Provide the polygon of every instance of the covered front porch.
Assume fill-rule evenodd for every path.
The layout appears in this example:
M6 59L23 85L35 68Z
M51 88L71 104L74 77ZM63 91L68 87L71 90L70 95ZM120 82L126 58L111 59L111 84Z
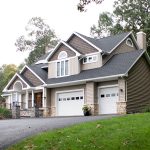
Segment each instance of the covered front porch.
M47 110L46 105L46 89L44 87L28 88L23 88L22 83L18 81L18 82L15 83L13 89L9 94L9 101L8 99L9 104L7 104L7 107L10 109L12 109L12 107L19 106L20 108L20 115L26 117L30 117L34 115L31 115L32 111L36 109L34 108L38 109L40 116L45 116L45 110Z

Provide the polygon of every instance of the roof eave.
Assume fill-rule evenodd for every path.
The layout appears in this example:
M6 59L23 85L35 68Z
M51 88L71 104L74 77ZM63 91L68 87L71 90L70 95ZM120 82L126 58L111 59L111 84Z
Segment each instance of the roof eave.
M114 80L119 78L120 77L127 76L124 74L119 74L115 75L102 77L92 78L79 80L67 82L58 83L50 84L44 84L43 87L50 87L48 88L58 87L62 85L65 86L73 85L84 84L87 82L92 81L96 82L105 81Z

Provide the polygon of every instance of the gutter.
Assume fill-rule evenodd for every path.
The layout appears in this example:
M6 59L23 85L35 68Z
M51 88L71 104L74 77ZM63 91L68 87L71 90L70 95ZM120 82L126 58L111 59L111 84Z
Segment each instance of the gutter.
M86 82L95 81L104 81L102 80L107 81L110 79L117 79L119 77L123 77L127 75L125 74L119 74L117 75L108 76L104 77L100 77L87 79L78 80L74 81L66 82L59 83L49 84L44 84L41 86L46 87L55 87L63 85L64 86L72 85L79 84L85 84Z

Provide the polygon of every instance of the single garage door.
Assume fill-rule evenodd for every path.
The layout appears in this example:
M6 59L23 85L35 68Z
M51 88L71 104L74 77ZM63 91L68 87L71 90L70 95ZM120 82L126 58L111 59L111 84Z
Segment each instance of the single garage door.
M83 108L84 102L84 97L83 90L81 91L76 91L68 92L58 93L57 96L58 105L56 106L58 106L57 113L58 116L68 116L79 115L83 115L82 106Z
M100 88L100 92L98 93L100 93L99 100L99 110L100 114L113 114L117 113L117 106L116 102L118 101L118 87L109 87L105 88Z

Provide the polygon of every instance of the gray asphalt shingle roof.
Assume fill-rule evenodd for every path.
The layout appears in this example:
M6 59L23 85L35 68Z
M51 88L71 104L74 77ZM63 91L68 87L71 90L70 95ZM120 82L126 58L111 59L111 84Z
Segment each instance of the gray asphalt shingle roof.
M93 44L99 48L103 51L105 52L109 52L117 45L128 35L132 32L125 32L127 33L123 33L115 35L102 38L97 39L95 38L88 37L79 33L76 34L78 34Z
M31 70L35 72L43 81L46 81L48 77L48 74L44 69L40 68L44 66L47 64L39 64L35 65L36 64L29 66L28 66Z
M127 72L134 63L144 51L142 50L135 50L135 51L124 53L114 55L105 65L99 68L87 70L81 71L79 74L75 75L68 76L59 78L55 78L47 79L46 83L48 84L52 84L75 81L79 80L90 79L94 78L110 76L115 75L123 74L127 73Z

